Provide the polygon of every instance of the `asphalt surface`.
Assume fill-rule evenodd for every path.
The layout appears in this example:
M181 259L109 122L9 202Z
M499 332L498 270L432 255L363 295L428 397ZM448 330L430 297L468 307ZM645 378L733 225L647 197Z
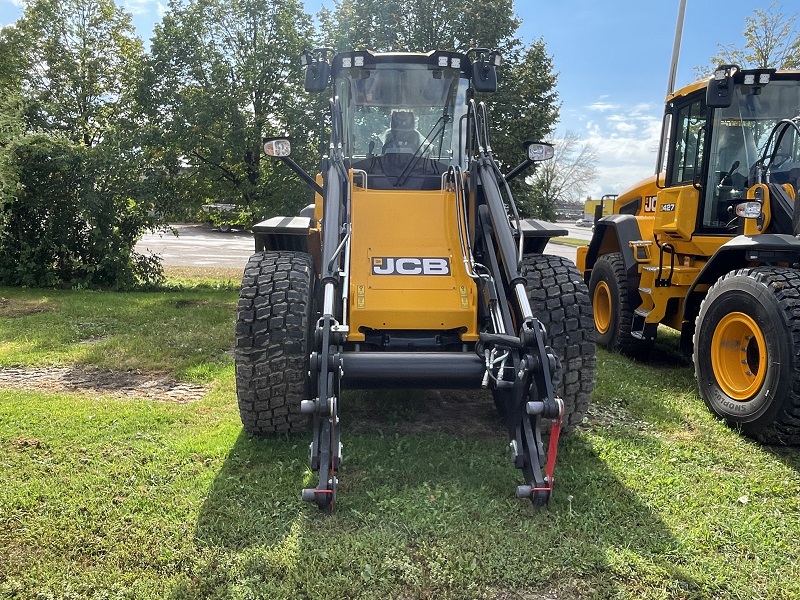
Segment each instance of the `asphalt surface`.
M179 266L243 268L254 251L253 235L249 231L234 230L224 233L205 225L187 224L176 224L170 226L178 235L169 232L163 233L148 233L136 244L136 251L144 255L156 254L161 256L163 264L167 266Z
M187 224L177 224L170 226L178 235L169 232L163 233L147 233L139 242L136 247L137 252L147 255L156 254L161 256L163 264L167 266L179 266L243 268L254 251L254 241L251 233L241 230L234 230L224 233L205 225ZM544 251L547 253L566 257L574 262L576 255L576 248L550 242ZM591 228L578 227L572 222L559 222L558 224L569 231L569 237L588 240L591 236Z

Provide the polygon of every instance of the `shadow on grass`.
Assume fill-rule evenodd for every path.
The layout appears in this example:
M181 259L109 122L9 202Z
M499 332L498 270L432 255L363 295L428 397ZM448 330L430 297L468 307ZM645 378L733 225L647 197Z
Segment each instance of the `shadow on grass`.
M770 446L762 446L763 450L767 453L781 462L789 468L800 474L800 445L788 446L782 446L772 445Z
M679 544L657 514L623 484L587 437L579 433L564 438L557 471L558 485L551 507L537 508L512 496L521 476L508 461L506 439L489 397L466 394L447 421L439 412L459 399L457 393L432 397L433 410L414 394L393 410L379 392L353 396L343 407L342 421L359 433L343 428L344 455L338 511L328 516L299 500L300 488L312 483L306 470L308 435L256 441L240 434L203 502L194 536L199 550L215 557L206 561L206 569L176 590L175 597L227 596L235 586L239 592L249 590L254 597L380 597L437 597L471 589L474 596L513 598L520 590L561 596L633 594L649 581L677 595L690 595L702 588L673 559ZM367 425L355 421L375 407ZM628 443L648 445L652 440L635 438ZM464 404L482 404L465 411Z

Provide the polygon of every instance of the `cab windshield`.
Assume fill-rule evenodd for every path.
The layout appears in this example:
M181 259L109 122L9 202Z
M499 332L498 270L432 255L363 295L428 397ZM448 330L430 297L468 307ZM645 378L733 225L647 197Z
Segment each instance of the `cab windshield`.
M765 85L736 85L731 107L715 110L712 129L709 170L709 182L702 225L709 228L725 227L732 219L729 206L745 196L747 188L755 183L754 163L761 157L773 127L782 119L789 119L800 115L800 80L774 80ZM796 136L786 135L778 153L779 159L773 166L770 174L771 180L780 183L787 182L800 176L800 150Z
M466 111L466 94L468 82L458 69L436 68L424 64L386 63L369 68L360 67L344 69L336 82L336 92L340 100L343 113L344 153L353 168L365 171L374 184L368 187L389 189L398 188L433 189L439 187L441 176L451 165L464 165L464 133L459 126Z

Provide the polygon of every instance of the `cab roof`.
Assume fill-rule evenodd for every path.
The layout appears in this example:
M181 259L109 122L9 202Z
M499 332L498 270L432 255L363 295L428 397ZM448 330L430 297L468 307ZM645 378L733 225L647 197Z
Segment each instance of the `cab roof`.
M770 80L800 80L800 70L751 69L739 69L734 75L734 84L743 84L745 75L755 75L757 82L759 74L770 74ZM707 88L709 82L712 78L711 77L692 83L681 88L666 97L666 102L668 103L678 98L689 95L699 90Z
M380 64L403 64L426 65L432 68L448 68L459 69L467 78L472 74L472 63L466 54L452 51L444 51L438 50L425 53L399 52L376 53L368 50L359 50L338 53L334 56L331 68L333 79L339 78L342 70L355 67L374 68Z

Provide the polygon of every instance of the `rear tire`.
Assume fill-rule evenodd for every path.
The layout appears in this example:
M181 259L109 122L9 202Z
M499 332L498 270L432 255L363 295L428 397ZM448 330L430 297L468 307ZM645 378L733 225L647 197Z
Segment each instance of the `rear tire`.
M563 370L562 379L555 392L564 401L564 415L562 421L562 431L569 432L581 423L588 409L595 379L595 335L590 298L583 277L574 264L567 258L550 255L528 255L523 258L523 274L527 280L526 290L533 314L545 327L547 333L545 341L554 351L560 360Z
M598 344L611 351L617 351L634 358L645 358L654 345L654 340L641 340L631 335L633 317L635 308L629 301L628 277L623 258L621 253L611 253L600 256L592 269L589 287Z
M711 287L701 306L696 323L693 357L700 395L710 410L729 424L740 428L745 435L765 443L800 444L800 310L800 273L796 269L757 267L728 273Z
M245 431L252 435L265 435L301 431L307 429L310 418L300 413L300 401L309 397L310 389L308 355L315 275L313 262L308 254L297 252L261 252L251 256L245 268L239 300L236 330L235 365L238 407Z

